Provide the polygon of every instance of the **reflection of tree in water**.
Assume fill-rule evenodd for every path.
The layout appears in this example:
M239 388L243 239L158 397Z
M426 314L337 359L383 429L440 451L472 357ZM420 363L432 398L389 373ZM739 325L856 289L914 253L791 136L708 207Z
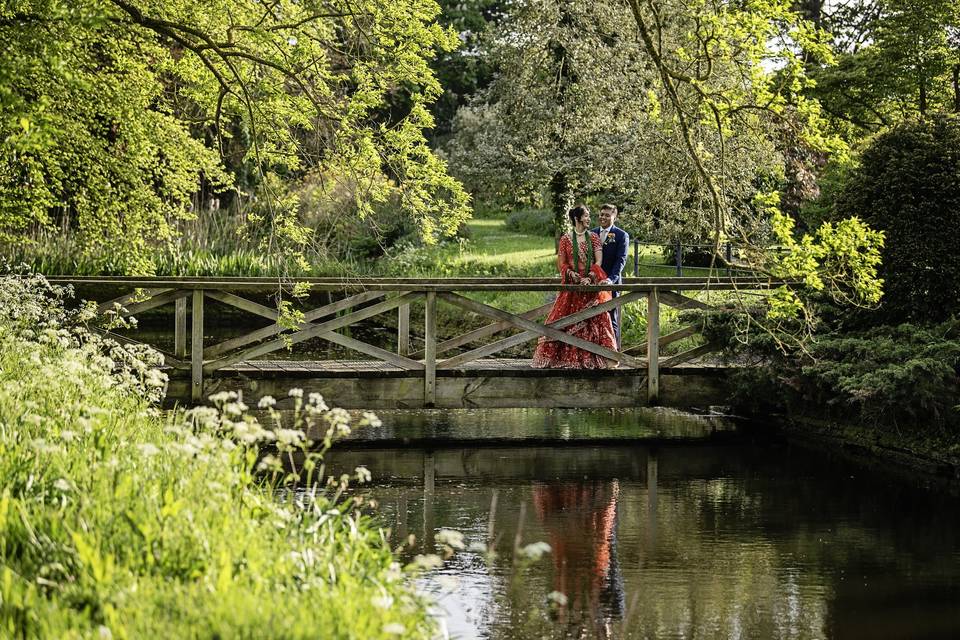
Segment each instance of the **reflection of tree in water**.
M577 635L601 638L610 637L613 621L623 618L625 597L622 577L617 556L617 502L619 486L616 480L599 481L566 482L554 484L535 483L533 490L533 498L538 517L549 536L554 566L554 589L564 594L569 601L559 612L560 622L577 631Z

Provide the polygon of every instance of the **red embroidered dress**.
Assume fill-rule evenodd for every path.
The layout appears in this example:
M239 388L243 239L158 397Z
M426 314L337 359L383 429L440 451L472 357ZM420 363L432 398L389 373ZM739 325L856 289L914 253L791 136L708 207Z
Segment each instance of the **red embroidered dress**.
M566 368L585 369L606 368L613 364L603 357L565 343L540 337L531 363L534 368ZM602 313L562 329L566 333L613 350L617 349L616 339L609 313ZM548 324L611 299L609 291L598 292L560 291L547 320ZM590 277L593 282L599 282L607 277L598 264L594 264L591 255L587 253L588 247L591 252L599 251L601 247L598 235L588 231L592 243L579 243L578 277ZM577 283L570 274L575 271L575 262L573 258L573 245L570 234L564 234L559 242L558 265L562 284Z

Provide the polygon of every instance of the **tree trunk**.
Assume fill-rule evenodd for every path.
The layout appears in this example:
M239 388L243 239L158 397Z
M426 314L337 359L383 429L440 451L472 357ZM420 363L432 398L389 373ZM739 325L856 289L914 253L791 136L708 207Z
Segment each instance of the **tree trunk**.
M800 0L794 3L794 10L801 14L803 17L813 23L816 28L821 28L823 24L823 14L824 0Z
M555 231L555 249L558 249L560 236L562 235L567 226L567 211L571 205L571 201L572 191L569 179L566 173L560 171L553 175L550 184L551 206L554 215Z
M952 74L954 97L954 113L960 113L960 63L953 65Z
M924 116L927 109L927 92L925 79L922 75L919 80L919 110L921 117Z

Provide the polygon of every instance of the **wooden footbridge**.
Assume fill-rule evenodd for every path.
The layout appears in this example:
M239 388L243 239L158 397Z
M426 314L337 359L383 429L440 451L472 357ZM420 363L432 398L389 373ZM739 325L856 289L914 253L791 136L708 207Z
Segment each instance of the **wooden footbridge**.
M216 391L237 390L250 400L266 395L284 398L291 387L320 392L331 404L346 408L487 407L617 407L647 405L696 406L724 403L724 368L696 363L717 347L706 343L669 355L661 355L667 346L698 334L699 328L693 325L660 335L660 305L684 309L711 309L693 295L705 291L756 294L780 283L750 278L629 278L617 286L560 285L554 278L458 278L430 279L354 278L208 278L50 277L51 283L72 285L80 298L98 301L98 313L129 317L172 305L173 349L161 350L170 374L168 398L181 402L199 402ZM613 308L639 302L646 307L646 341L614 351L564 333L564 328ZM571 344L620 363L617 368L602 370L541 370L529 366L534 341L541 336ZM563 290L620 290L615 299L547 325L543 321L557 292ZM292 354L292 346L314 339L326 341L355 356L351 358L305 360ZM519 314L483 303L493 292L529 292L539 305ZM347 335L351 327L379 323L379 345ZM443 303L445 326L458 325L459 335L441 336L438 331L438 308ZM122 342L139 342L137 330L104 331ZM213 342L208 330L212 326L234 329L236 334ZM278 299L297 303L297 313L280 313ZM501 358L506 350L515 356L526 346L525 357ZM295 300L290 295L306 291L308 295ZM250 330L251 320L262 325Z

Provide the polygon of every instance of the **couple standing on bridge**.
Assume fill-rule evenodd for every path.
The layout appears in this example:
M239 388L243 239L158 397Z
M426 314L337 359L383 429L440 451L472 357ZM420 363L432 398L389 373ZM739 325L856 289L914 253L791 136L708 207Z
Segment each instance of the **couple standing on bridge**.
M573 230L560 238L558 249L558 268L562 284L619 284L627 258L629 235L615 225L618 212L617 207L611 204L602 205L599 215L600 226L590 231L590 212L586 205L580 204L569 210L568 214ZM615 361L562 342L541 337L534 353L532 364L533 368L561 368L584 369L611 368L618 366ZM568 334L613 350L618 350L620 343L620 307L606 313L601 313L563 329ZM615 292L565 291L559 293L545 323L550 324L564 317L604 303L619 295Z

